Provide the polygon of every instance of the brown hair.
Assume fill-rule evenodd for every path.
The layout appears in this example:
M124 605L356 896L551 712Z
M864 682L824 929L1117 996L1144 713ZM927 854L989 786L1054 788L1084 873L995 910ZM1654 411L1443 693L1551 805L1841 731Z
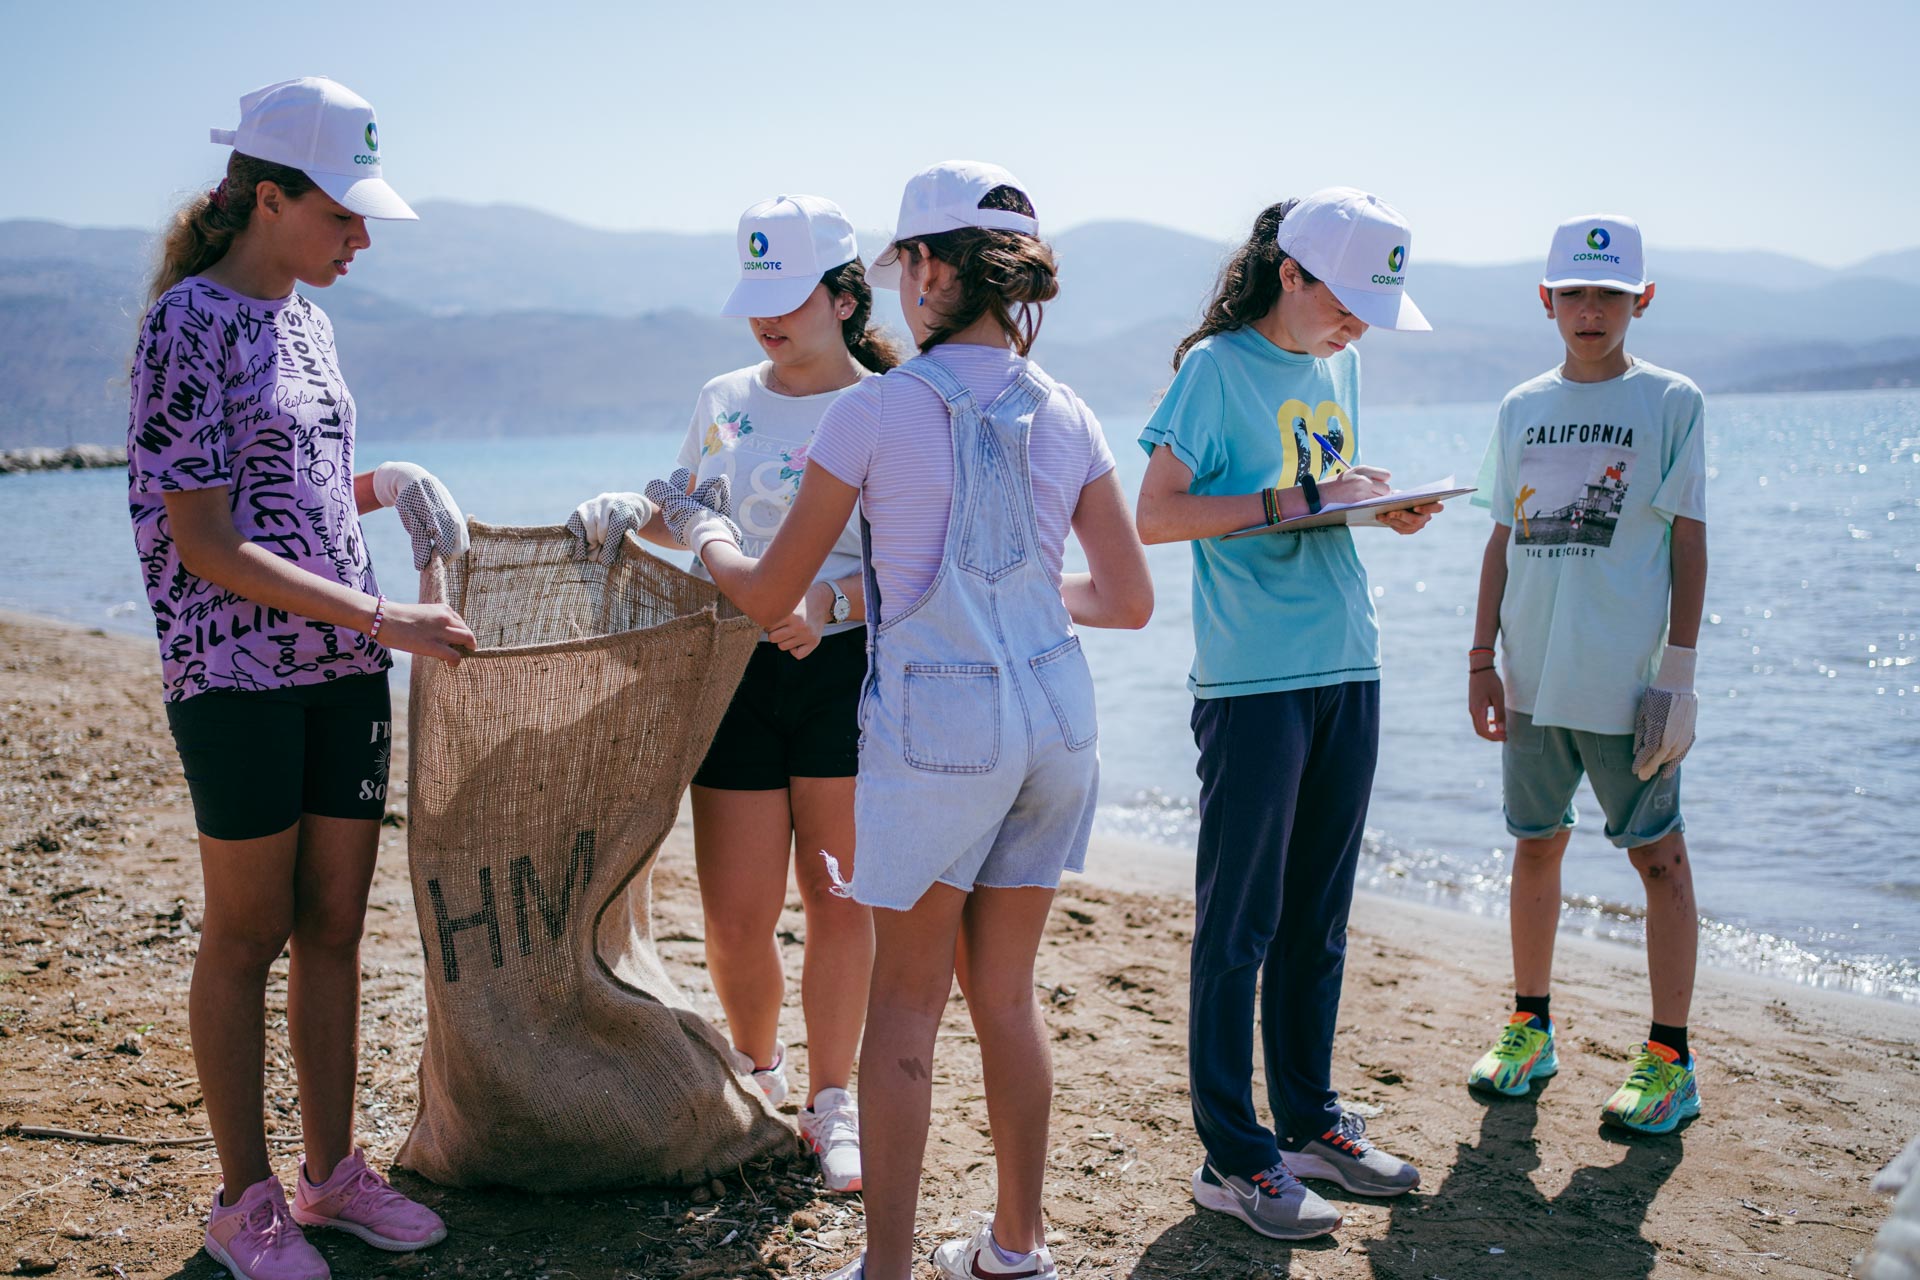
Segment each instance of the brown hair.
M901 363L901 353L892 338L884 330L869 324L873 301L873 289L866 279L864 266L858 257L823 274L821 281L830 294L843 295L853 300L854 310L842 322L843 337L849 353L866 369L882 374Z
M923 246L930 256L954 267L957 280L954 299L938 313L931 330L918 347L923 353L957 335L985 315L991 315L1022 357L1030 353L1043 319L1043 304L1058 295L1058 267L1051 248L1038 237L1003 229L968 227L894 242L893 251L905 254L915 245ZM1024 192L1003 184L986 193L978 207L1034 215L1034 209Z
M236 151L230 156L225 179L212 191L200 193L175 212L162 237L159 258L148 292L147 306L181 281L213 266L228 252L234 239L248 227L256 202L257 184L263 181L275 182L289 198L301 198L316 186L302 170L262 160Z
M1241 329L1267 315L1282 295L1281 266L1290 256L1280 249L1276 238L1283 219L1300 202L1293 198L1266 207L1257 217L1247 241L1236 250L1221 271L1214 294L1199 327L1185 337L1177 347L1171 363L1177 372L1186 353L1199 341L1215 334ZM1294 261L1305 286L1320 283L1298 260Z

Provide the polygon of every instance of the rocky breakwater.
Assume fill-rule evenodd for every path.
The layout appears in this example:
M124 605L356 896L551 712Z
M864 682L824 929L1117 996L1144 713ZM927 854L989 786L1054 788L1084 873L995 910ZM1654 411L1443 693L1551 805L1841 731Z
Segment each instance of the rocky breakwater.
M60 448L44 446L0 451L0 475L26 472L125 467L127 460L124 446L81 444Z

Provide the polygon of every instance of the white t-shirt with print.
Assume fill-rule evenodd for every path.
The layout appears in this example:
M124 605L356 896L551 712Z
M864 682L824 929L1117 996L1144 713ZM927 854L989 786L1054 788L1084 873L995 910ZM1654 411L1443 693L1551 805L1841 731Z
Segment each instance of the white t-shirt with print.
M1663 652L1670 609L1671 526L1675 517L1706 521L1704 400L1697 386L1683 376L1636 359L1622 376L1598 383L1571 382L1554 369L1512 390L1502 404L1472 502L1490 506L1496 522L1511 527L1507 555L1508 577L1500 615L1507 704L1540 724L1614 736L1634 732L1636 709Z
M765 381L772 362L764 362L712 378L698 394L688 434L676 463L694 472L698 481L725 474L730 487L734 520L744 536L743 552L756 558L765 554L798 493L816 428L828 407L850 387L808 396L786 396L770 390ZM857 507L816 578L838 580L860 573L862 559ZM852 622L825 627L824 634L832 634L865 624ZM709 575L696 556L691 572L706 579Z

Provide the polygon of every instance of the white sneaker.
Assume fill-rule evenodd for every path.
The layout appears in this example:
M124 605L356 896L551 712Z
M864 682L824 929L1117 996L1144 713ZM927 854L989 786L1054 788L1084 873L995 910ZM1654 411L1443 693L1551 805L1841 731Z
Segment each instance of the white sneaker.
M1337 1209L1308 1188L1281 1163L1246 1178L1219 1174L1208 1160L1197 1169L1192 1182L1193 1199L1202 1207L1237 1217L1261 1234L1281 1240L1305 1240L1329 1234L1342 1224L1342 1217Z
M802 1133L818 1158L824 1183L832 1192L851 1193L862 1191L862 1181L857 1107L854 1099L844 1088L828 1088L820 1091L810 1106L801 1110L799 1118Z
M851 1262L832 1272L825 1280L864 1280L864 1267L865 1255L864 1251Z
M751 1057L736 1048L732 1049L733 1063L739 1073L749 1075L767 1097L771 1105L778 1109L788 1097L789 1087L785 1072L785 1060L786 1048L783 1043L776 1043L774 1062L768 1068L758 1068Z
M1011 1264L1004 1259L992 1236L991 1220L983 1223L971 1239L950 1241L938 1247L933 1254L933 1261L943 1276L953 1280L1058 1280L1059 1274L1048 1248L1043 1242L1035 1251L1018 1256Z

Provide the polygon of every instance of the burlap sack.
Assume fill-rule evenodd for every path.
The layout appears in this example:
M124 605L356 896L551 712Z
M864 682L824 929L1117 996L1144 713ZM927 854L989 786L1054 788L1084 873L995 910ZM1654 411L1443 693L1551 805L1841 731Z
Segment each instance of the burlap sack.
M426 957L428 1029L419 1076L419 1112L398 1161L440 1183L553 1191L622 1185L695 1183L791 1145L794 1139L754 1086L730 1069L727 1043L689 1007L661 967L650 933L651 865L757 640L756 628L712 588L631 544L615 567L571 560L564 528L500 528L473 521L471 552L423 573L421 600L449 602L474 629L480 648L456 669L416 659L411 681L408 840L413 891Z

